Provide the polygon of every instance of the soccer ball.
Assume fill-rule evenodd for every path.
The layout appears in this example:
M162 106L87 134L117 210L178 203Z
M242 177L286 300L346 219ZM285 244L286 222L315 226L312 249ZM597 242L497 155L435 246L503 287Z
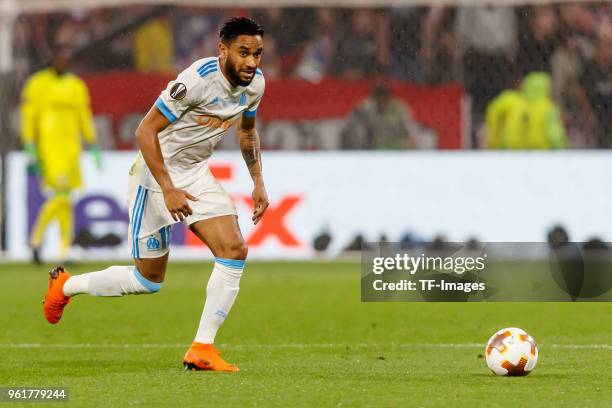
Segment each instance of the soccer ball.
M504 376L524 376L528 374L535 368L538 358L538 348L533 338L522 329L510 327L502 329L496 332L489 340L486 345L485 354L487 366L497 375Z

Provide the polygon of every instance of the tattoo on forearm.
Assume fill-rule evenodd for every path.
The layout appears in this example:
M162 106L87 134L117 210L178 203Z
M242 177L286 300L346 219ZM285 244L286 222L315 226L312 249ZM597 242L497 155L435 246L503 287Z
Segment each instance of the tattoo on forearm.
M253 133L243 137L240 144L242 155L249 170L251 175L260 174L262 166L261 163L261 157L259 141L257 134Z

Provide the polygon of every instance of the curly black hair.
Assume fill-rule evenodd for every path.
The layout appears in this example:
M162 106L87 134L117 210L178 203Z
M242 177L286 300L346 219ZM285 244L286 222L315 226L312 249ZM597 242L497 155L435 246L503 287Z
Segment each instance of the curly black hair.
M244 17L234 17L225 22L220 30L219 34L221 41L227 44L236 38L241 35L250 35L252 36L259 35L263 37L264 31L260 25L252 19Z

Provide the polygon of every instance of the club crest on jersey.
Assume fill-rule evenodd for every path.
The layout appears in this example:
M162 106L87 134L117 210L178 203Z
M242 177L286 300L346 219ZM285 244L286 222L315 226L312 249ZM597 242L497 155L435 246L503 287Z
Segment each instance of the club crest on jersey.
M170 91L170 95L173 99L177 100L181 100L182 99L186 96L187 90L186 86L182 83L175 83L172 87Z
M156 238L154 236L150 236L146 243L146 245L148 250L151 251L159 250L160 248L160 241Z
M223 120L215 116L207 115L199 115L197 118L197 123L202 126L213 128L220 128L226 130L230 128L235 121L229 120Z

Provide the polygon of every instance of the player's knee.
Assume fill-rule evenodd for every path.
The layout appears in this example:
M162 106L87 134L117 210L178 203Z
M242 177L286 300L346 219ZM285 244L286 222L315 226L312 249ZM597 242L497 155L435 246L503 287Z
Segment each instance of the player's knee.
M141 272L143 276L144 277L149 281L157 283L163 283L165 275L165 268L161 269L152 269L154 270L149 269L146 273L146 274Z
M134 282L133 289L130 293L146 293L150 294L159 292L162 286L163 276L161 280L154 280L149 273L145 276L138 268L133 268L133 274L136 279L136 282Z
M243 260L247 258L248 252L248 248L245 242L242 240L224 246L221 252L220 257L228 259L232 259Z
M142 260L136 261L137 269L142 277L149 281L156 283L163 283L165 276L166 268L166 264L150 263Z
M230 259L238 259L243 260L247 258L248 252L248 248L245 242L244 241L240 241L231 246L231 251L230 249L231 254Z

